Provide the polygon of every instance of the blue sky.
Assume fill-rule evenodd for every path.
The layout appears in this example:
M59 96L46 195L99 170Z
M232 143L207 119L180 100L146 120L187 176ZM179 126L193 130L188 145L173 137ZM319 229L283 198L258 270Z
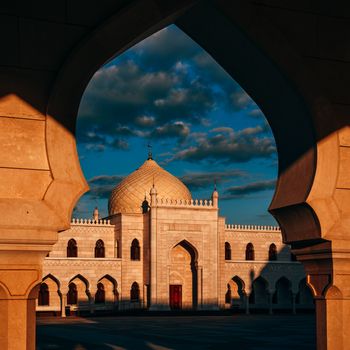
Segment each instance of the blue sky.
M266 225L275 224L273 217L266 211L273 195L277 170L277 157L275 144L271 131L263 114L255 103L235 81L198 45L173 24L144 40L108 63L95 73L87 87L81 101L77 122L77 146L82 168L91 190L80 199L74 211L74 217L90 217L93 209L97 205L102 215L107 215L107 204L110 191L124 177L140 166L148 156L147 144L152 143L153 158L167 170L181 179L191 190L193 198L205 199L210 197L216 180L219 193L220 214L227 217L227 223L256 224Z

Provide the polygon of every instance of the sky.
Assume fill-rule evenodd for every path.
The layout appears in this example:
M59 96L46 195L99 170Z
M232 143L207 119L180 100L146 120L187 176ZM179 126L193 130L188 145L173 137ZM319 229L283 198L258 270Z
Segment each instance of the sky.
M153 159L168 171L179 178L188 186L194 199L207 199L211 197L215 181L219 194L220 215L226 216L226 223L264 225L276 225L274 219L267 211L273 195L277 176L277 156L275 142L269 126L261 110L232 77L226 73L214 59L175 25L171 25L152 35L107 63L96 72L85 90L79 108L76 132L78 153L83 171L91 190L81 197L73 212L73 217L90 218L93 210L97 205L102 216L108 216L107 204L111 190L126 176L138 168L147 158L149 143L152 147Z

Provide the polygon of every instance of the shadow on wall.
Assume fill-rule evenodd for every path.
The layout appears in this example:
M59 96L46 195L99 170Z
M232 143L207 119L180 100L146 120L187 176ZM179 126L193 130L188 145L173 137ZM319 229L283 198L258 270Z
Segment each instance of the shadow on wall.
M245 281L241 276L235 274L227 284L227 290L225 296L225 307L231 309L244 311L247 313L252 312L267 312L271 314L276 311L295 313L298 311L314 311L314 302L311 291L307 285L305 276L301 278L293 275L293 270L296 264L302 265L295 261L295 257L290 252L289 247L284 247L281 251L274 254L269 254L270 261L267 262L263 268L259 268L254 262L254 258L246 260L251 260L251 267L249 275L249 280ZM290 261L285 260L289 255Z

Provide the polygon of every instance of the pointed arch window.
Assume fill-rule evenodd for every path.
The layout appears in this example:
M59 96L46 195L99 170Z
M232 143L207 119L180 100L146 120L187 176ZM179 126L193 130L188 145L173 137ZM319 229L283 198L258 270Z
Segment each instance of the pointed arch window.
M269 261L276 261L277 259L277 248L275 244L273 243L272 243L269 248Z
M96 304L101 303L105 303L105 291L104 286L101 282L97 284L97 291L95 295L95 302Z
M103 240L100 239L96 241L95 248L95 258L104 258L105 256L105 249Z
M225 260L231 260L231 247L229 242L225 242Z
M70 239L68 242L67 247L67 257L77 257L78 255L78 249L76 241L74 239Z
M140 298L140 295L139 286L137 282L134 282L131 287L130 294L130 301L133 302L138 302Z
M251 261L255 260L255 254L254 247L252 243L248 243L246 247L246 260L251 260Z
M130 255L131 260L140 260L140 248L139 241L136 239L135 239L132 241Z
M42 283L40 286L39 294L38 299L38 305L41 306L48 306L49 304L49 289L47 284L46 283Z
M69 286L69 290L67 294L67 304L70 305L76 305L78 300L78 294L77 287L75 283L70 283Z

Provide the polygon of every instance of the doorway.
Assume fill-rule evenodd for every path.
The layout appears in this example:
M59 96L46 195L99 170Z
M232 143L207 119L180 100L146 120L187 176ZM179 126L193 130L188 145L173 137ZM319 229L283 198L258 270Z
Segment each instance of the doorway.
M170 285L169 288L170 306L171 310L180 310L182 307L182 285Z

